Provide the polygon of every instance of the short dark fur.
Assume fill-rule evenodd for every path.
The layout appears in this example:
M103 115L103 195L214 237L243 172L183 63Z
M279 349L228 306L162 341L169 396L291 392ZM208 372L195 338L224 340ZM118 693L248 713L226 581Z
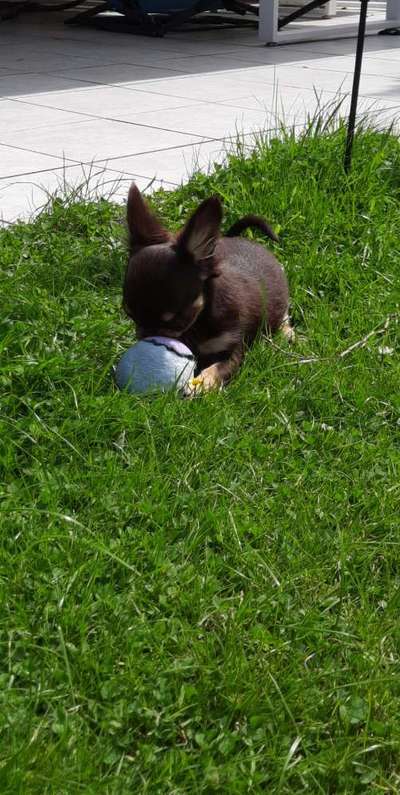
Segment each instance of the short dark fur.
M279 328L287 316L289 298L287 281L284 272L272 253L259 244L235 236L250 226L259 229L274 240L278 238L263 219L250 215L236 222L224 238L220 234L222 208L218 197L212 197L201 204L178 234L174 235L165 230L149 209L136 186L132 183L128 199L128 224L130 236L130 256L125 275L123 294L124 307L136 325L139 338L153 334L178 337L189 346L197 358L199 370L204 377L205 389L227 382L243 360L245 346L252 343L259 329L265 325L272 333Z

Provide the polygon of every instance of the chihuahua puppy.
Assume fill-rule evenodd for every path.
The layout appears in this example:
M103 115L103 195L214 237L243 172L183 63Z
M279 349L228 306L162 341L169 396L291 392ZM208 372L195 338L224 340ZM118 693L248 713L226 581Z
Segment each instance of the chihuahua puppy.
M289 292L286 278L282 268L271 252L259 244L237 236L248 227L258 228L272 240L278 240L269 225L260 217L249 215L236 222L225 236L221 236L222 208L218 197L207 198L191 216L181 231L174 235L165 229L149 209L136 185L132 184L128 195L127 216L130 239L130 254L123 286L123 307L136 325L138 339L154 335L179 338L191 349L198 363L198 376L188 389L188 394L220 387L227 383L242 362L246 346L253 342L260 328L267 328L271 333L281 329L290 340L293 334L288 317Z

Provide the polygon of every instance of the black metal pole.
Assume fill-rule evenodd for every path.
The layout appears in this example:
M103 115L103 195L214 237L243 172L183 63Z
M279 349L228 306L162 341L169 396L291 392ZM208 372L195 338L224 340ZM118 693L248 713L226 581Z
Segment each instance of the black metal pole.
M344 164L345 171L348 173L351 165L352 149L354 137L358 98L362 63L365 35L366 21L368 5L368 0L361 0L361 4L356 54L353 83L350 110L349 115Z

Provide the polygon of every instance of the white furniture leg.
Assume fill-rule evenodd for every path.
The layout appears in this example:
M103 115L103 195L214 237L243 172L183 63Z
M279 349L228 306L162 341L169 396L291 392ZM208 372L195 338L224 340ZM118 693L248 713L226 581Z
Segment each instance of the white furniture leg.
M336 16L337 8L337 4L336 0L329 0L329 1L326 5L326 16L330 18Z
M259 38L264 42L269 44L277 42L278 30L278 20L279 0L260 0L259 7L259 26L258 30Z

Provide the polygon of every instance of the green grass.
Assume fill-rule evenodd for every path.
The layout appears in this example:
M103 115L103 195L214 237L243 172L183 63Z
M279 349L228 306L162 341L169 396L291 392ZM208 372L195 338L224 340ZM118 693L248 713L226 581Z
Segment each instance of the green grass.
M170 226L177 226L202 198L215 191L224 199L227 225L244 212L264 213L282 235L277 252L289 275L298 339L294 349L260 340L249 353L242 371L224 393L187 402L168 395L149 400L117 393L110 374L112 364L133 339L131 326L121 312L121 280L126 258L122 210L106 202L57 202L36 221L1 231L0 395L1 505L0 793L54 795L238 793L400 793L400 489L399 484L400 382L398 313L400 297L400 143L392 136L366 130L357 136L350 178L342 170L344 131L335 131L261 143L247 160L239 152L211 176L196 175L182 190L154 196L154 203ZM377 332L343 357L339 355L373 330Z

